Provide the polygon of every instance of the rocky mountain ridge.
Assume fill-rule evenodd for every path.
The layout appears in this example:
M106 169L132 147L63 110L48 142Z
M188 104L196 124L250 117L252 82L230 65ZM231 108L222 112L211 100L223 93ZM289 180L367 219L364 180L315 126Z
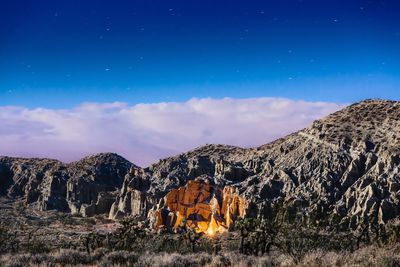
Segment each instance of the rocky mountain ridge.
M121 187L124 177L130 168L134 165L117 154L107 153L103 153L97 155L86 157L78 161L66 164L56 160L48 159L32 159L0 157L0 186L3 190L2 193L14 198L23 198L26 204L30 204L41 210L49 210L53 209L74 213L72 214L92 215L96 213L96 207L99 213L108 212L114 197L112 193L116 191Z
M207 145L176 156L164 159L146 168L140 168L113 154L108 154L88 160L69 165L52 160L37 160L0 158L0 180L2 192L14 197L24 197L28 203L37 203L40 209L58 209L86 215L102 213L109 207L111 219L132 215L140 216L152 225L159 225L160 220L170 229L176 223L166 218L190 215L181 213L203 204L211 205L214 195L196 190L192 194L186 189L187 200L180 199L174 201L186 206L178 215L171 207L168 192L186 187L190 180L203 181L221 189L232 188L244 204L236 209L245 210L244 214L233 214L243 216L269 216L277 205L284 203L289 210L320 218L333 220L344 227L354 228L363 221L372 219L379 223L384 223L400 215L400 101L368 100L352 105L315 122L307 128L260 147L247 149L222 145ZM219 197L219 206L231 205ZM164 217L157 220L157 215L166 210ZM207 198L189 197L207 194ZM210 219L213 214L203 215ZM210 208L204 207L210 212L215 212Z

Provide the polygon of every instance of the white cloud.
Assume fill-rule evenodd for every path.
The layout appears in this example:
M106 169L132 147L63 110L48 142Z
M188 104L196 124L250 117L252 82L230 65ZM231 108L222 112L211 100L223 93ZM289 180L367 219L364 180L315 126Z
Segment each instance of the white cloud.
M0 107L0 154L12 156L39 157L55 158L68 162L89 154L101 152L117 152L136 164L144 166L156 161L160 158L176 154L207 143L221 143L247 147L261 145L307 126L314 120L322 117L343 107L336 103L296 101L282 98L259 98L237 99L226 98L222 99L202 98L180 103L175 102L129 105L125 103L86 103L72 109L47 109L43 108L31 109L7 106Z

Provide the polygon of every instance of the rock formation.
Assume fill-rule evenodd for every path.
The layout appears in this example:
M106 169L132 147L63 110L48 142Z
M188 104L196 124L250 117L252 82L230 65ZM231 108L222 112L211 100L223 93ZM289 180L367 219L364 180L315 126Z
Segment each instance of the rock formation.
M101 213L108 213L115 197L106 193L118 190L121 186L125 175L132 165L130 162L115 154L110 154L105 153L87 157L79 161L68 164L64 164L56 160L42 159L30 159L12 158L6 157L0 158L0 188L3 188L1 193L16 198L23 198L26 204L34 205L41 210L48 210L55 209L61 211L68 211L75 214L90 215Z
M227 230L235 219L239 217L244 217L247 207L247 202L243 198L239 197L237 189L226 187L222 189L217 186L213 185L207 180L196 179L188 182L185 186L173 189L163 198L160 205L150 214L156 218L153 227L158 228L165 225L168 229L175 229L185 225L194 228L199 232L207 233L212 235L217 232L223 232Z
M246 213L249 216L268 216L277 203L283 203L298 212L312 216L324 217L337 220L344 227L354 227L361 222L373 218L382 223L400 215L399 189L400 137L400 102L377 100L368 100L350 106L323 119L316 121L308 128L258 148L244 149L236 147L219 145L207 145L177 156L161 160L147 168L127 175L124 189L114 205L118 207L119 214L130 214L146 216L154 210L163 210L167 205L162 200L172 189L185 186L187 182L201 176L207 176L211 184L221 188L228 187L238 189L239 196L248 202ZM134 211L121 204L121 199L126 199L126 195L133 191L137 192L130 199L130 206L143 207ZM109 215L115 218L115 212Z
M236 216L269 216L277 205L285 205L291 211L338 222L341 226L354 228L361 222L373 219L377 222L384 223L400 215L400 101L367 100L350 106L315 122L307 128L260 147L247 149L222 145L207 145L176 156L164 159L146 168L140 168L122 160L108 169L108 164L99 165L90 161L84 164L66 165L57 161L2 158L0 162L0 173L1 193L25 198L28 203L37 202L42 209L53 208L78 211L84 206L84 213L91 214L98 206L110 206L109 195L102 200L98 192L109 192L121 187L111 207L109 216L116 219L131 215L140 216L152 225L173 228L184 220L185 224L197 224L197 228L204 232L205 226L201 226L202 222L227 229Z

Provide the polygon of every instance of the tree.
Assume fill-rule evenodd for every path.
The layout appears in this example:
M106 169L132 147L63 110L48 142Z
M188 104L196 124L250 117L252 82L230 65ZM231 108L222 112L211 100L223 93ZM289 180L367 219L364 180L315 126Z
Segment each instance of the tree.
M184 229L184 235L186 239L187 240L188 240L191 245L191 251L194 252L195 252L195 248L198 241L201 238L202 234L201 232L197 232L192 228L189 227Z
M239 247L240 253L244 254L246 252L245 249L245 241L248 236L249 236L250 232L251 232L255 231L257 223L256 219L252 218L240 218L236 221L235 225L236 229L238 229L240 233L241 238L240 241L240 249Z

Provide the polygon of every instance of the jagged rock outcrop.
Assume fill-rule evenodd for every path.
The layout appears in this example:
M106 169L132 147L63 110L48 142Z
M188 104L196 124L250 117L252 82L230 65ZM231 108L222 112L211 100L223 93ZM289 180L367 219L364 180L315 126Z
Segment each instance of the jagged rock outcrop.
M81 160L68 165L68 170L69 178L67 182L66 200L72 213L80 213L85 216L87 207L81 205L95 205L96 208L93 214L104 213L99 211L110 209L113 202L108 194L99 194L103 192L112 192L120 189L126 174L132 165L129 161L115 154L98 154L98 155L87 157ZM104 207L101 209L99 205Z
M111 207L115 200L116 196L116 192L109 192L105 191L104 193L103 191L98 193L97 200L96 202L91 201L91 204L83 204L81 205L79 211L77 208L74 212L77 214L80 214L85 217L89 217L93 216L97 214L105 214L109 213ZM75 205L72 207L76 207Z
M338 220L343 227L355 227L361 222L373 218L382 223L400 215L399 191L400 137L400 102L376 100L368 100L353 105L315 122L308 128L258 148L244 149L236 147L219 145L207 145L180 155L162 160L139 172L127 175L126 181L141 179L147 183L146 187L127 190L138 190L140 196L130 200L146 208L132 213L119 204L119 214L136 214L145 215L153 212L150 206L157 210L162 206L159 201L173 189L184 186L187 182L203 175L208 176L211 183L222 188L228 186L237 190L240 196L249 202L248 215L257 216L267 216L276 204L281 203L293 207L304 214ZM124 199L127 193L123 190L118 200Z
M211 184L209 180L196 179L188 182L185 186L173 189L164 197L158 206L154 208L150 215L155 217L153 227L157 228L164 226L170 229L176 229L184 225L194 228L200 232L211 234L218 232L224 232L230 227L235 219L246 215L247 201L239 196L237 189L229 187L221 188Z
M109 217L116 219L131 215L140 216L152 225L162 225L172 228L179 221L177 211L181 214L181 207L187 205L195 207L195 215L201 214L205 221L210 219L209 208L214 199L200 197L214 190L220 192L216 198L220 208L219 214L224 214L224 197L230 189L235 195L246 202L245 216L269 216L275 207L283 205L293 212L338 222L341 226L354 228L362 222L372 219L381 224L400 216L400 102L379 100L366 100L343 109L315 122L307 128L265 145L248 149L222 145L207 145L176 156L164 159L146 168L141 168L121 160L108 169L109 162L102 165L89 161L84 164L67 165L51 160L29 160L0 158L0 173L1 193L22 197L29 203L37 202L42 209L54 208L81 211L82 206L85 214L91 214L102 201L99 192L109 192L121 187L110 209ZM198 196L196 201L182 202L181 196ZM228 228L225 214L223 220L215 223ZM199 179L207 180L209 186L196 184ZM172 221L163 217L166 212L176 217ZM194 214L186 211L185 220ZM236 216L243 214L232 212ZM197 189L191 189L195 184Z
M144 171L140 168L133 166L129 172L126 176L121 189L120 194L112 205L110 210L109 217L115 219L116 219L131 215L136 216L146 217L148 212L153 206L157 202L156 197L151 195L146 192L150 187L150 179Z
M108 153L104 153L84 158L79 161L68 164L64 164L56 160L44 159L27 159L4 157L0 159L0 186L2 189L2 193L14 198L23 198L27 204L35 205L39 210L49 210L53 209L86 215L92 215L100 213L108 213L111 206L116 197L105 193L118 190L121 187L124 177L132 165L130 162L115 154Z

